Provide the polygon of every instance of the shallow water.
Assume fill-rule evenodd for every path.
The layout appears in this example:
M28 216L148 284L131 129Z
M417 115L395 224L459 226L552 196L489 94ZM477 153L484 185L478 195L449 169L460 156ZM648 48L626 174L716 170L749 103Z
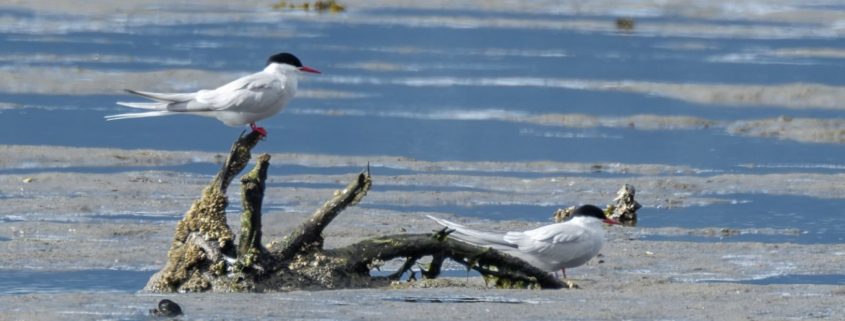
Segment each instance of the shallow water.
M525 121L524 117L554 114L582 114L595 117L621 117L634 115L689 116L724 122L784 116L828 119L842 116L838 107L733 100L721 96L703 101L655 85L690 83L703 88L709 85L777 85L797 82L833 86L845 85L845 59L778 54L782 48L845 48L842 38L808 31L809 27L781 22L722 20L714 21L739 28L758 27L767 30L762 34L715 34L651 29L647 26L715 22L667 15L637 18L645 28L631 33L603 29L556 27L555 22L583 19L612 23L616 16L443 10L388 9L355 11L339 16L272 15L248 20L126 24L119 28L85 27L85 18L65 16L67 29L36 31L6 27L0 33L0 69L21 72L40 67L46 74L19 82L36 84L5 88L0 96L0 144L20 144L223 152L242 129L228 128L211 119L184 117L105 122L102 116L129 111L113 102L134 99L103 83L126 78L126 86L151 85L134 78L139 73L194 68L219 74L222 80L261 69L266 56L281 50L294 52L307 64L323 71L323 75L305 78L299 85L303 93L279 116L261 122L271 134L261 145L261 152L404 156L426 161L529 161L685 165L700 169L702 178L715 173L763 174L798 173L842 173L845 150L840 144L800 142L775 138L729 135L721 126L649 130L632 126L569 127ZM639 239L709 242L740 241L811 243L845 243L845 198L823 199L802 195L738 194L712 196L726 201L717 205L661 208L645 203L638 224L642 227L798 229L799 233L731 235L724 237L645 235ZM73 291L131 291L141 288L149 272L107 271L3 271L0 284L7 294ZM558 206L529 204L413 206L364 203L363 207L409 212L428 211L492 219L546 221ZM50 172L107 173L162 170L211 176L219 164L192 163L174 166L27 168L0 168L2 175L26 175ZM286 165L273 168L275 173L329 175L359 172L362 166L317 167ZM171 221L175 217L131 213L86 215L84 222L141 221ZM814 283L841 284L841 276L799 276L747 281L752 284ZM376 185L373 190L473 192L484 188L386 185ZM161 90L195 90L211 80L180 78L156 82ZM556 173L450 171L458 175L492 175L529 178L561 175ZM274 182L268 187L338 188L330 183ZM38 16L37 12L3 8L0 16L26 20ZM415 171L374 167L375 175L408 175ZM624 178L639 175L596 172L565 175ZM62 82L91 82L95 84L70 91ZM490 24L499 20L528 21L522 24ZM117 73L115 78L102 77L101 73ZM530 28L533 19L545 24ZM0 224L15 221L4 217Z
M738 239L751 241L813 243L845 243L845 217L838 215L845 204L842 200L821 200L809 197L756 194L758 195L745 195L721 195L726 199L731 201L724 204L667 209L648 210L649 219L639 222L639 226L656 227L674 226L697 227L708 227L727 226L738 229L749 228L796 229L800 233L781 235L756 235L752 234L727 236L724 240Z
M16 295L34 293L91 292L117 292L134 293L144 286L155 271L94 270L63 271L15 270L0 272L0 295ZM704 280L699 282L712 283L735 283L757 285L821 284L826 285L845 285L845 275L839 274L816 274L812 275L792 274L787 274L743 280ZM420 303L478 303L483 302L520 304L533 302L500 297L496 298L487 297L483 298L454 297L446 296L411 297L385 297L384 300ZM440 277L464 278L479 277L478 273L474 271L452 270L444 270ZM373 276L388 275L393 271L373 271ZM407 280L407 272L402 278Z
M91 292L136 292L145 285L154 272L150 271L93 270L69 271L5 270L0 273L0 295L15 295L31 293Z
M830 284L845 285L845 275L840 274L824 275L803 275L796 274L792 275L784 275L760 279L743 281L739 282L745 284L762 285L785 284Z

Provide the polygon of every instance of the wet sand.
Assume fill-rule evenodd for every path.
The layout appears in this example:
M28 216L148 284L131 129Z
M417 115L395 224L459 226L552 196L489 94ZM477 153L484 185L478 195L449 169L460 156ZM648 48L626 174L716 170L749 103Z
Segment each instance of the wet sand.
M384 319L509 319L517 315L525 319L596 319L774 320L814 318L835 319L844 315L840 302L845 294L842 285L755 285L711 282L751 280L777 276L839 274L845 253L844 244L809 244L738 242L721 242L717 239L744 231L727 231L718 226L697 229L671 228L609 227L609 240L600 257L568 273L582 289L549 291L489 289L477 276L396 284L394 288L265 294L186 294L170 295L111 293L75 293L0 295L3 319L17 320L141 318L163 296L180 302L190 319L270 319L284 317L311 319L344 315L349 318ZM374 187L360 206L345 211L325 232L328 247L342 246L367 237L386 234L427 232L437 228L424 214L443 216L476 227L498 230L527 229L543 222L505 221L453 217L449 212L423 212L377 209L379 204L424 205L478 203L541 202L563 206L572 201L607 204L620 184L631 183L638 187L640 203L662 206L682 206L709 201L701 195L718 190L752 194L764 186L774 193L841 197L839 175L719 175L697 178L695 169L623 164L602 165L642 174L632 178L596 178L577 174L596 169L595 164L544 163L422 162L400 157L374 156L358 158L308 154L282 154L272 159L264 220L265 243L281 237L355 174L283 174L285 163L346 168L373 159ZM158 166L189 163L214 162L220 158L213 153L22 146L3 146L4 169L79 166L129 170L109 173L62 172L0 175L0 216L4 221L0 236L10 240L0 242L0 266L14 270L82 270L113 269L155 271L162 266L176 222L211 176L154 169ZM494 166L502 171L551 172L540 179L516 178L466 170L482 170ZM639 240L642 235L694 235L713 239L709 242L657 241ZM794 230L767 229L743 232L780 234L801 233ZM228 220L237 229L237 206L233 206ZM407 170L403 175L379 175L379 170ZM236 189L232 189L232 204L238 204ZM152 170L134 170L137 165L151 166ZM388 262L384 269L396 268L397 262ZM570 186L595 186L585 191ZM453 192L438 191L447 188L458 188ZM298 188L284 183L303 184Z

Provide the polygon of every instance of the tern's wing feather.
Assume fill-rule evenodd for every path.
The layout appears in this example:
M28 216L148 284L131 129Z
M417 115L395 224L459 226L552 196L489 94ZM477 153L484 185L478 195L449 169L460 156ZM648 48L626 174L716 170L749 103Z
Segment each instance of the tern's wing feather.
M450 236L456 239L479 246L487 246L502 249L506 248L511 249L515 246L514 245L505 241L502 234L471 229L457 223L435 217L429 215L428 217L439 224L454 230Z
M169 106L167 110L178 111L222 111L220 110L247 112L260 112L254 109L265 108L270 104L268 102L278 101L284 93L284 80L265 72L259 72L233 81L214 90L204 90L197 92L194 99L183 104L176 104Z
M129 89L125 89L126 92L147 98L153 100L160 102L166 103L183 102L188 101L193 99L196 93L159 93L140 91Z
M539 228L523 232L510 232L504 235L504 240L517 246L522 252L541 253L548 250L553 247L557 247L566 244L575 244L585 236L585 230L577 225L562 223L558 223L539 227Z

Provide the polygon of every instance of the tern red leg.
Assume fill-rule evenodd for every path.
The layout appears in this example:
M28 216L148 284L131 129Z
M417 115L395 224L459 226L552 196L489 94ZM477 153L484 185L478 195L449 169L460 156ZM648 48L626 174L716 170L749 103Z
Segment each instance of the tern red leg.
M256 126L257 125L253 122L251 123L250 124L250 128L254 131L258 132L262 137L266 137L267 136L267 132L264 128Z

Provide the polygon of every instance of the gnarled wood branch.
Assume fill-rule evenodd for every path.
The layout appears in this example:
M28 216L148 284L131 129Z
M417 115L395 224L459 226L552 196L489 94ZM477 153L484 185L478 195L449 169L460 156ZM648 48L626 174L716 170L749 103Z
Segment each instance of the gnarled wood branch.
M328 254L347 258L349 263L345 268L350 271L355 271L359 273L369 273L369 268L376 260L385 261L397 258L417 258L428 256L435 258L432 265L423 273L433 278L437 276L444 258L449 258L470 268L474 269L496 281L497 286L509 288L514 287L530 287L536 285L542 288L558 289L568 287L568 285L546 272L530 265L519 259L495 250L475 246L448 238L444 238L441 232L433 234L403 234L386 236L368 239L345 247L326 251Z
M478 271L489 281L500 287L519 287L564 288L567 284L547 273L509 255L487 248L482 248L448 238L446 230L430 234L410 234L385 236L367 239L345 247L327 250L323 248L323 230L345 209L358 203L369 191L372 181L368 170L360 174L343 189L338 191L303 223L281 240L266 247L262 246L261 209L270 156L265 154L259 157L254 169L242 178L242 197L241 234L236 247L234 234L226 222L225 210L228 203L225 193L233 178L245 168L251 158L251 150L262 138L257 132L240 136L233 146L225 164L178 224L165 266L150 279L144 290L157 292L244 291L278 291L283 290L378 286L399 278L424 256L432 258L427 270L422 271L425 278L437 278L445 260L450 259ZM398 258L406 259L400 270L388 277L372 277L369 272L382 262Z
M233 145L227 160L209 186L204 189L200 198L194 202L177 226L165 266L158 272L152 276L145 288L148 291L161 292L186 291L197 292L210 290L219 276L226 274L226 258L235 257L234 236L227 223L225 209L229 205L225 192L231 181L248 163L251 156L250 150L261 140L261 135L256 132L250 132L249 134L241 135Z
M238 244L238 260L244 267L248 267L252 266L260 261L267 261L268 252L261 243L262 235L261 227L262 205L267 174L267 170L269 166L270 155L264 153L258 157L256 165L252 171L242 177L241 181L242 197L241 233Z
M322 231L328 226L337 215L346 208L356 204L365 196L371 185L372 181L368 171L359 174L355 180L342 190L336 191L331 199L313 213L310 219L303 223L280 242L277 242L270 245L270 250L278 260L289 260L298 253L306 251L310 248L321 250L323 243Z

